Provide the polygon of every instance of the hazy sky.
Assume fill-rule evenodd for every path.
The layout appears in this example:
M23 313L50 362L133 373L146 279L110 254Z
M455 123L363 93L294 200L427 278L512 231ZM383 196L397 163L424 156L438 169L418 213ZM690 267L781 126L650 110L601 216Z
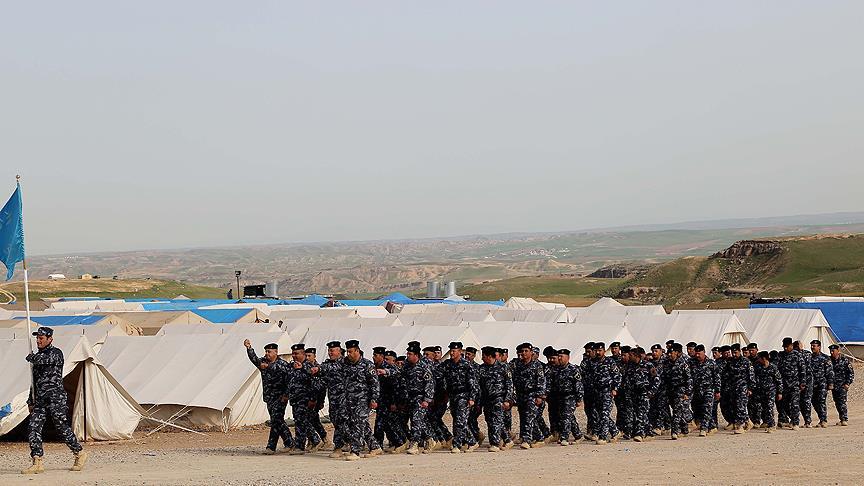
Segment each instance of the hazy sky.
M5 2L0 26L0 199L12 191L16 171L24 177L25 227L29 254L302 241L421 237L515 231L548 231L659 222L859 210L864 206L864 28L864 2L800 1L469 2L368 2Z

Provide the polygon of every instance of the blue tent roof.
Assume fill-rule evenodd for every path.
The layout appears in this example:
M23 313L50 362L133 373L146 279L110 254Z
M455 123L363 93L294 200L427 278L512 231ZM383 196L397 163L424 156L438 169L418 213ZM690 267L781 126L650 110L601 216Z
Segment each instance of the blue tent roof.
M395 292L383 298L383 300L387 301L391 301L396 303L403 304L413 303L414 299L409 298L404 294L399 292Z
M91 325L103 320L106 316L98 315L85 315L59 316L54 315L50 316L36 316L31 318L32 321L37 323L42 326L52 327L70 325ZM16 317L16 319L27 319L24 317Z
M830 325L833 332L841 342L864 342L864 302L819 302L817 303L760 304L753 304L750 308L780 308L803 309L820 309Z
M191 311L212 323L221 324L229 324L236 323L241 318L250 312L253 308L232 308L228 309L195 309Z

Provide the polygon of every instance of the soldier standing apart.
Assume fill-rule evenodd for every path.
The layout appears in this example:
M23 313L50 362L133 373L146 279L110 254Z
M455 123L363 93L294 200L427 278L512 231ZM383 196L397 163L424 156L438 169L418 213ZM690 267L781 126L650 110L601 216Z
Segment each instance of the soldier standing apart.
M404 392L404 396L406 412L410 419L410 446L407 450L408 454L415 455L420 453L419 447L433 440L427 418L428 411L434 398L435 387L434 378L430 367L421 361L419 343L410 343L406 351L406 358L400 377L401 383L400 387ZM423 450L428 451L428 447Z
M797 430L800 422L800 408L799 404L800 392L806 388L805 380L806 374L802 356L793 350L793 341L791 337L785 337L782 343L783 351L778 354L778 368L783 379L783 388L781 392L783 398L779 403L779 422L781 427L792 430Z
M262 454L274 454L277 449L279 439L282 438L285 452L290 452L294 446L293 438L285 421L285 413L288 400L286 385L286 377L288 373L288 364L278 356L278 344L272 343L265 345L265 357L259 358L256 354L249 339L245 339L243 343L247 350L247 355L251 362L258 368L261 375L263 388L263 400L266 404L270 419L270 432L267 445Z
M41 327L31 334L36 337L38 351L27 355L26 360L31 363L34 389L32 389L27 401L30 412L30 418L28 426L28 436L31 453L31 466L21 471L23 475L44 473L42 431L49 413L56 429L74 455L74 463L70 471L81 471L89 455L82 448L69 425L67 418L68 409L66 392L63 386L63 376L64 356L61 350L53 346L53 330L49 327Z
M810 344L811 348L810 365L813 375L813 392L811 401L819 420L818 426L823 428L827 427L827 391L833 389L834 377L833 367L830 357L822 353L821 341L817 340L813 340Z
M506 364L497 360L497 349L489 346L482 348L482 363L478 368L478 382L480 393L479 404L482 408L486 423L490 445L489 452L497 452L509 448L512 444L504 428L504 410L509 408L511 404L508 394L512 387L510 375Z
M781 401L783 397L780 391L783 385L781 375L775 364L769 362L769 352L763 351L758 354L757 363L754 369L755 381L756 380L754 401L759 402L758 409L762 415L757 418L767 433L771 433L774 429L775 423L774 415L775 407L774 408L775 401Z
M450 358L443 363L443 374L449 399L450 414L453 420L453 441L450 453L473 452L477 447L476 441L468 426L468 417L470 410L474 405L476 399L479 395L479 387L474 369L462 355L463 347L462 342L451 342L449 346Z
M286 379L288 394L295 423L295 449L292 454L301 456L305 452L315 452L321 447L321 442L313 426L312 416L318 413L317 404L315 400L317 392L315 385L319 381L312 375L312 367L306 362L305 345L301 343L292 345L292 359Z
M839 415L839 422L835 425L842 426L848 426L847 396L848 390L854 380L854 371L847 357L841 354L837 344L829 346L834 374L834 386L832 392L832 397Z
M693 385L692 407L694 420L700 428L699 436L704 437L716 429L713 412L715 400L719 400L721 385L716 363L712 360L707 358L704 345L700 344L693 348L696 354L691 368Z
M539 408L544 403L546 387L545 377L542 367L539 362L533 359L533 352L531 343L522 343L516 348L519 358L514 367L513 378L517 399L520 424L521 449L528 449L539 443L535 436L536 420Z
M350 340L345 343L347 353L344 362L343 372L345 376L346 394L345 410L346 414L346 428L351 446L350 453L344 458L349 461L358 460L365 446L369 447L369 456L380 455L381 451L380 447L373 443L374 439L371 433L367 433L370 410L377 409L380 395L380 386L378 376L372 362L362 357L357 340Z
M557 365L551 375L552 381L548 388L554 392L557 399L557 414L558 422L556 429L560 435L558 441L560 445L565 446L571 445L569 439L572 432L574 442L579 441L582 437L575 415L575 410L583 400L584 394L580 367L570 363L570 349L562 349L557 351L558 355ZM550 404L550 413L552 409Z

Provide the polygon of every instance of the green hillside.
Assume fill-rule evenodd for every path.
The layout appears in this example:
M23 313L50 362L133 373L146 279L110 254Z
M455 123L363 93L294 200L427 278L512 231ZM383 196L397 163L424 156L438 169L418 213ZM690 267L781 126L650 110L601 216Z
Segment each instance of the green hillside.
M120 280L98 279L88 280L68 279L66 280L38 280L30 282L30 294L31 300L66 296L89 297L136 298L172 298L181 294L193 299L206 298L224 298L227 290L175 281L136 279ZM19 302L23 302L24 292L22 281L0 285L0 288L14 295Z

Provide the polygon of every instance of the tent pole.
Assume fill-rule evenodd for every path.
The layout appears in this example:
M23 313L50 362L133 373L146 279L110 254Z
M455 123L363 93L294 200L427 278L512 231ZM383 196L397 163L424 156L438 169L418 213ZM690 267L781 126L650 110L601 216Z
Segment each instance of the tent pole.
M87 440L87 410L86 399L87 395L86 380L86 363L88 362L85 361L82 367L83 401L83 413L84 417L83 432L83 439L86 443Z

